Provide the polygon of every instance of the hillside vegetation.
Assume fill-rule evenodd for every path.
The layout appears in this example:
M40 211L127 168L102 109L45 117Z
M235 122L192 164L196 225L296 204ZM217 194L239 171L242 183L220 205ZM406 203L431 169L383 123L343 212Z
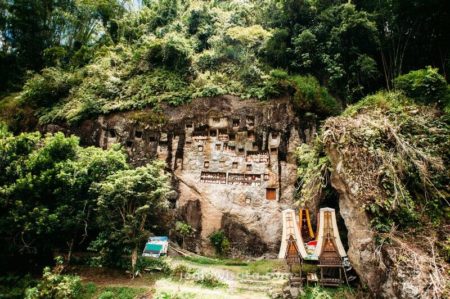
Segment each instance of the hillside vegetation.
M91 1L44 1L42 5L15 1L2 4L9 13L4 15L0 27L4 39L2 61L4 79L0 88L4 90L20 89L20 82L25 82L23 90L9 107L10 119L22 114L24 119L31 117L29 110L35 111L40 123L67 121L72 123L99 114L150 107L157 109L160 104L180 105L197 97L208 97L227 94L264 99L295 93L295 101L300 112L313 112L323 117L339 113L341 104L351 103L386 84L389 89L394 84L393 79L405 69L432 64L447 68L448 40L443 35L441 24L449 20L445 17L443 3L436 1L430 4L382 1L373 5L366 1L262 0L258 1L189 1L173 0L121 1L113 0ZM424 26L411 26L405 42L400 35L422 11L433 10L431 25L435 33L424 51L429 54L417 59L413 53L422 42ZM28 13L34 23L19 22ZM383 25L389 23L394 30L385 33ZM442 53L437 58L430 54L438 50Z
M222 230L217 231L208 238L221 260L195 256L180 261L152 260L137 257L149 235L168 234L167 226L173 224L177 185L164 162L155 160L139 167L130 163L127 151L118 144L107 149L80 146L80 137L45 133L45 125L58 124L65 128L79 128L82 121L123 111L139 124L163 123L169 106L181 106L200 97L214 101L224 95L267 101L283 98L292 105L300 125L296 130L302 134L302 120L314 120L318 131L315 140L296 149L298 170L296 193L297 205L315 208L324 203L337 207L346 204L349 251L349 256L360 277L358 293L346 288L329 291L317 287L304 289L306 298L353 297L369 296L374 289L363 279L376 269L376 278L394 288L408 284L421 291L415 298L443 298L449 296L450 250L450 88L448 84L448 70L450 66L450 1L440 0L252 0L208 1L192 0L0 0L0 242L0 298L130 298L147 295L159 298L179 298L171 290L180 285L186 288L186 298L194 298L200 287L203 296L228 296L227 284L244 286L246 281L224 283L214 276L181 283L175 275L195 273L194 264L225 270L267 274L272 266L284 271L276 261L225 260L229 241ZM360 254L354 231L361 211L370 256ZM119 278L119 284L86 283L105 268L107 280ZM180 221L174 225L176 233L191 238L196 229Z

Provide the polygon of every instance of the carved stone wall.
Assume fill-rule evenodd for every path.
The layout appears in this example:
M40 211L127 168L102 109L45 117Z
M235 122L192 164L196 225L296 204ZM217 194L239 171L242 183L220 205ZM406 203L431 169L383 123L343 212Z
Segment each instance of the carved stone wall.
M198 229L197 238L190 239L191 244L185 245L202 253L213 253L207 237L216 230L223 229L224 223L230 227L241 227L240 231L250 235L252 240L259 237L258 246L272 252L277 252L281 236L281 210L292 205L296 175L295 149L303 142L309 142L315 133L315 123L297 118L288 99L284 98L267 101L243 100L229 96L213 98L196 99L189 104L177 107L163 106L161 111L165 121L159 124L153 124L141 116L137 121L133 116L134 112L113 114L84 122L81 126L66 128L53 125L42 128L46 131L66 131L80 136L83 144L100 146L106 149L119 143L126 149L134 165L142 165L155 158L166 161L169 170L174 174L178 195L175 202L175 208L180 212L189 211L189 215L180 217ZM235 238L241 234L231 236L238 249L239 239ZM229 220L224 221L224 215L233 220L231 226ZM192 212L192 207L201 210L196 213ZM244 238L241 242L248 242L248 238Z

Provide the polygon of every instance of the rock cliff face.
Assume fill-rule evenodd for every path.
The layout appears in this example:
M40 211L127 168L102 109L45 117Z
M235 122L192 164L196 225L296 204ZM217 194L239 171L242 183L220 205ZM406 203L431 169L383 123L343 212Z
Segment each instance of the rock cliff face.
M369 187L362 182L362 178L368 174L363 171L367 167L373 167L373 165L366 166L370 160L369 151L365 150L363 143L349 151L343 147L329 142L325 148L332 164L331 185L339 192L339 205L340 213L348 230L348 255L353 267L356 271L363 284L367 286L371 293L381 298L441 298L446 274L436 263L433 248L428 248L428 253L423 247L426 243L426 236L416 236L411 239L398 237L394 234L389 235L389 242L376 243L376 234L371 228L371 222L364 206L363 194L368 194ZM376 180L372 180L370 189L376 194L382 194L381 190L373 191L377 189ZM338 140L342 137L335 131L334 137ZM359 159L360 163L353 163ZM345 129L350 130L350 126Z
M297 119L287 98L264 102L251 100L242 100L229 96L214 98L198 99L181 107L163 107L159 119L155 121L154 112L146 111L113 114L84 122L80 125L72 128L49 125L42 129L46 131L57 131L61 130L81 136L81 143L107 148L117 143L122 144L129 153L131 161L136 165L143 164L154 158L165 160L169 169L174 175L174 181L178 194L175 204L178 218L190 224L196 231L196 238L186 238L185 245L190 249L202 253L213 253L207 237L219 228L224 230L231 242L232 252L236 254L257 255L267 252L277 252L281 236L281 210L292 205L296 173L295 148L303 142L309 142L315 133L315 123Z

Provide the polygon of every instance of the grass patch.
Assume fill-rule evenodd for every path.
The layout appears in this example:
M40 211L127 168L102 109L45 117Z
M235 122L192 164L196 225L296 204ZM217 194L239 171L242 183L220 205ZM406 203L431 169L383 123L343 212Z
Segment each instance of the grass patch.
M175 294L174 293L166 292L162 292L160 293L155 295L154 299L192 299L197 298L196 294L195 293L185 292L179 292Z
M329 288L325 288L318 286L314 286L316 287L307 287L304 289L305 293L304 295L299 297L299 298L306 299L315 299L319 298L324 299L343 299L356 298L356 294L355 293L352 289L348 287Z
M384 110L388 110L395 113L401 113L406 106L410 107L414 105L413 103L400 93L380 91L372 95L367 96L358 102L350 106L348 106L342 114L342 116L354 116L363 110L372 110L378 108Z
M89 282L85 284L81 288L79 295L75 298L80 299L133 299L140 295L144 294L148 290L144 288L139 288L119 286L115 287L114 286L102 287L97 286L94 282Z
M283 260L261 260L257 261L253 261L248 264L244 269L251 273L264 274L273 272L284 271L286 267L285 261Z
M274 272L283 272L287 271L286 264L284 260L269 260L249 261L245 261L237 259L228 259L222 258L218 259L206 257L194 256L196 257L183 257L182 260L190 262L196 264L200 265L223 266L231 266L230 270L236 270L240 272L247 272L251 273L264 274Z
M238 266L246 266L249 264L248 263L238 259L218 259L206 257L198 256L193 256L191 257L187 256L182 258L183 260L202 265L217 265Z
M146 291L146 289L142 288L117 287L106 287L103 291L98 297L98 299L113 299L117 298L124 299L133 299L137 296L144 294Z
M208 274L201 275L193 281L195 282L195 283L207 288L224 288L228 285L220 281L217 277L210 273L206 273Z

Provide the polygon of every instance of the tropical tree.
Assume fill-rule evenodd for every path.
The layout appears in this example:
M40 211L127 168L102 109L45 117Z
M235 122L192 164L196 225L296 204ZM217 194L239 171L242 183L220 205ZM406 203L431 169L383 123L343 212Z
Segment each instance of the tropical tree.
M150 226L149 220L151 215L157 214L168 207L168 203L167 199L171 191L169 176L164 173L164 163L160 161L155 161L145 166L134 169L120 171L107 177L104 181L97 183L93 185L93 190L98 196L98 214L100 226L112 241L116 241L123 245L122 249L126 252L131 252L131 270L134 278L139 247L146 238L148 238Z

